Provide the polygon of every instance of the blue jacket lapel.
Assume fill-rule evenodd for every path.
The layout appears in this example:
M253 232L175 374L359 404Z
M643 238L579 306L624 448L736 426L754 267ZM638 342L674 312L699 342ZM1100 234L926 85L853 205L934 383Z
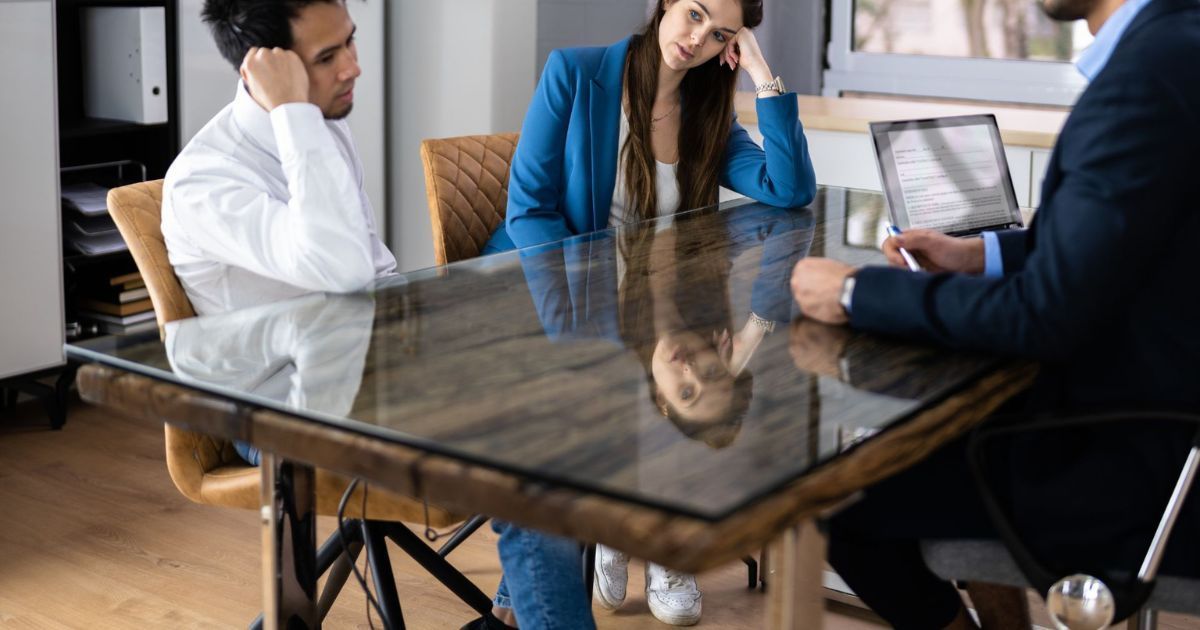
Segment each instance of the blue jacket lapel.
M622 76L630 40L629 37L608 48L604 54L598 72L592 80L590 106L592 210L593 229L606 229L613 191L615 186L622 89Z

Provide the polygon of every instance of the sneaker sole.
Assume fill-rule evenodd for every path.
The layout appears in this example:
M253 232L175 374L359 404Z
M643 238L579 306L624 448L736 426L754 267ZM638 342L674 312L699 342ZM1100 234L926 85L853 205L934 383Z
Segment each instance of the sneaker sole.
M597 573L594 579L593 588L593 596L602 609L611 611L616 609L622 605L624 600L614 602L605 597L602 590L599 585L600 577L599 573Z
M698 624L701 619L700 614L694 617L688 616L676 616L666 613L661 613L653 607L650 607L652 615L661 622L668 625L679 626L690 626Z

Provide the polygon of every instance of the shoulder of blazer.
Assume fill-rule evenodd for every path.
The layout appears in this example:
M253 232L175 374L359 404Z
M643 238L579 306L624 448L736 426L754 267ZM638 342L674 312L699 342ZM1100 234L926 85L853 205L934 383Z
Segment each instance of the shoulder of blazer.
M1200 66L1193 61L1200 56L1200 0L1156 0L1146 6L1123 35L1107 65L1088 89L1100 93L1111 91L1124 92L1129 90L1132 84L1138 86L1138 93L1155 100L1168 93L1179 100L1185 111L1192 112L1200 102ZM1190 114L1189 118L1197 121L1197 116Z
M552 64L548 62L546 68L551 71L562 72L570 76L586 79L591 79L599 67L606 49L605 47L576 47L552 50L552 55L558 55L561 61L559 64Z
M585 80L602 79L600 75L605 66L605 60L611 54L618 54L623 62L631 38L626 38L609 46L565 48L553 50L552 55L557 53L562 63L554 65L547 63L547 70L566 73L572 77Z
M1194 65L1194 53L1200 49L1200 0L1155 0L1144 7L1122 36L1110 60L1119 63L1145 64L1149 62L1154 64L1153 70L1164 70L1171 72Z
M1200 12L1200 0L1154 0L1141 9L1123 35L1122 40L1126 39L1146 27L1157 22L1159 27L1171 29L1173 25L1164 25L1160 19L1182 12Z

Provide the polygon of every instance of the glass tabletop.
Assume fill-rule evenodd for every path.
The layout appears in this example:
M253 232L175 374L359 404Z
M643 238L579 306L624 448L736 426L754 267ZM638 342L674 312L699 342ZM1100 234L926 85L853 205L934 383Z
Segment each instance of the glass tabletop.
M109 365L450 457L702 519L717 521L877 433L912 416L999 366L995 358L899 343L801 319L788 289L791 270L803 255L822 255L857 264L878 264L887 216L881 195L826 187L808 208L778 209L744 200L549 244L381 279L367 292L342 295L315 293L285 302L168 323L163 342L154 334L101 338L67 346L72 357Z

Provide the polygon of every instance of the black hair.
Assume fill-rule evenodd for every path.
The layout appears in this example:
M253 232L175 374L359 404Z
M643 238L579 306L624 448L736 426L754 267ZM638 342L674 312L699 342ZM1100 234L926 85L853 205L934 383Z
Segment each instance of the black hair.
M297 17L302 8L319 2L340 3L345 0L205 0L201 15L202 19L208 26L221 55L236 68L240 68L246 54L251 47L258 47L291 49L294 44L291 21Z

